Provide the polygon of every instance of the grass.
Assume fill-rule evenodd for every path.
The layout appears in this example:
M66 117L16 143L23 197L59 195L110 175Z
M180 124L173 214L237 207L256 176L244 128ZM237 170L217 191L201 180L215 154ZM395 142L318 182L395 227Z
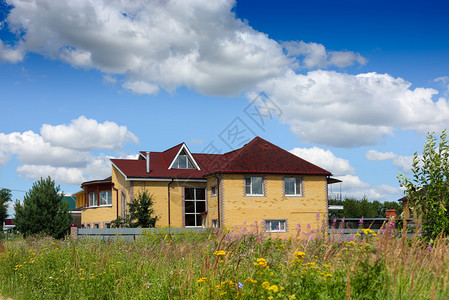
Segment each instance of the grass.
M295 237L281 239L262 234L256 226L224 232L193 233L182 235L156 235L148 233L143 238L133 242L118 241L112 242L82 239L76 240L55 240L47 237L7 240L0 243L0 295L18 299L254 299L446 299L449 294L448 278L449 274L449 251L446 239L438 238L432 246L424 245L419 238L395 238L392 230L387 230L378 236L369 229L343 241L338 234L325 235L321 232L298 232Z

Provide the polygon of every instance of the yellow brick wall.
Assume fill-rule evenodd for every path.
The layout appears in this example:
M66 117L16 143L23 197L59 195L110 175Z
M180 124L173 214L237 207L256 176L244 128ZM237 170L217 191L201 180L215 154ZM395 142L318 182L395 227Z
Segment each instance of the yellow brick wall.
M228 228L253 224L257 221L259 223L267 219L286 219L288 227L288 234L295 234L295 228L299 223L304 230L309 224L312 230L320 227L322 223L321 219L327 214L327 182L325 176L302 176L303 197L284 196L284 189L283 180L284 176L280 175L264 175L264 184L265 196L245 196L245 175L223 175L222 185L223 189L222 193L224 226ZM321 217L316 217L318 212Z

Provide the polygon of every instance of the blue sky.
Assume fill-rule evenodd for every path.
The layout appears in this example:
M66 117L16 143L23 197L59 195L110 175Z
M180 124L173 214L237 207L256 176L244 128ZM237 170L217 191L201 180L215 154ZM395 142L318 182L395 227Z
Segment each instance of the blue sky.
M427 131L439 132L449 126L449 5L444 1L215 1L133 1L129 3L114 1L89 1L8 0L0 3L0 79L2 111L0 121L0 188L12 189L14 199L21 200L37 179L51 175L66 193L78 192L82 181L107 177L110 172L109 157L132 157L140 150L160 151L184 141L193 152L228 151L241 145L227 135L231 129L244 130L242 141L258 135L287 150L329 170L344 181L340 186L334 185L332 190L342 190L344 196L366 197L370 200L395 200L403 196L396 177L400 171L409 175L412 153L421 151ZM250 113L256 110L262 111L267 104L271 108L261 120Z

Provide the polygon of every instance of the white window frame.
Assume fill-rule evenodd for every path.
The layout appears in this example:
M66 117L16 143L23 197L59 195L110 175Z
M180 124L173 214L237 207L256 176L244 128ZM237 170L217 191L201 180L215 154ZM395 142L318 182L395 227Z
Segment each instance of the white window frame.
M245 195L248 196L264 196L265 181L263 176L247 176L249 177L245 177ZM261 194L257 194L253 193L253 178L261 178L262 180L261 185L262 183L262 192ZM247 187L249 187L249 192L248 194ZM250 180L249 186L248 184L248 180Z
M106 190L108 191L100 191L100 206L111 206L112 204L112 191L110 190ZM106 193L108 197L107 196L106 203L104 204L102 203L103 197L102 193L103 194Z
M284 195L288 197L297 196L302 196L303 193L302 178L298 177L284 177L283 182L284 180ZM295 180L294 185L294 193L292 194L287 194L286 188L287 186L286 179L293 179ZM299 186L299 193L297 193L298 188Z
M265 224L265 231L271 233L287 232L287 220L285 219L272 219L268 220L264 220ZM278 229L272 229L272 223L274 222L279 222L279 224Z
M89 192L88 196L89 198L89 207L97 207L98 205L98 200L97 196L98 198L97 192ZM92 199L93 197L93 201Z
M181 169L177 167L175 167L175 163L183 151L184 150L186 157L187 160L189 160L193 167L193 168L190 169L193 169L201 170L199 166L193 157L193 156L185 144L184 145L183 143L178 152L175 156L168 169ZM189 169L189 168L180 168L183 169Z

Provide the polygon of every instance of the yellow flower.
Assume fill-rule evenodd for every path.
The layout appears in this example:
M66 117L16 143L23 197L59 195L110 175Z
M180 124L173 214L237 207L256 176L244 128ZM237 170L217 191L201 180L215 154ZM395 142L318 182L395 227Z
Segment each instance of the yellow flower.
M198 281L197 279L197 284L200 283L204 282L208 279L205 277L200 278Z
M268 288L266 289L275 293L278 293L279 289L277 285L273 285Z
M296 295L293 294L293 295L288 296L288 299L291 300L296 300Z
M227 294L227 292L223 292L219 294L221 295L219 296L222 296L226 294Z
M303 256L304 258L306 254L304 252L300 251L297 251L293 254L295 254L295 256L303 258Z
M227 254L227 252L223 250L218 250L220 251L216 251L212 254L218 256L223 256Z
M262 288L266 289L270 287L270 286L269 282L266 281L262 283Z

